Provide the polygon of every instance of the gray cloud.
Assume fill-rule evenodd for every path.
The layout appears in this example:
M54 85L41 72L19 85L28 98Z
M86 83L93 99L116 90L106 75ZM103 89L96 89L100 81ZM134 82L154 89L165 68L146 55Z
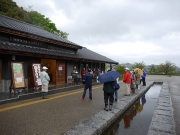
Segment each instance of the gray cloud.
M59 29L69 33L69 40L78 44L89 47L93 50L101 54L104 53L108 54L107 57L116 60L120 62L130 62L143 61L147 64L156 64L164 62L167 60L169 60L175 63L180 67L180 63L177 58L180 57L179 47L180 39L179 40L180 32L180 7L180 0L174 0L173 1L167 0L153 0L149 1L141 0L117 0L112 1L104 0L89 0L85 1L81 0L59 0L46 0L42 1L30 0L32 1L24 0L13 0L19 5L25 7L29 5L33 5L33 9L45 15L54 21ZM123 56L125 51L127 47L134 50L134 52L132 51L124 57ZM112 53L107 52L103 51L104 48L108 48L109 45ZM101 49L96 47L99 45L104 47ZM138 50L143 48L144 52L140 51L140 54ZM115 50L119 49L119 55ZM65 18L61 18L62 13ZM119 46L115 46L115 44L119 44ZM138 43L142 44L139 47ZM152 51L151 47L155 48ZM113 54L114 51L117 54Z

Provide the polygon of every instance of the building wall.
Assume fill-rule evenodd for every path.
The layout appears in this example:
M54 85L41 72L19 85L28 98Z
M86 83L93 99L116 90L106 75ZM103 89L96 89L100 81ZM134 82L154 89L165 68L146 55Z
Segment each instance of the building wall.
M11 84L12 77L12 73L11 64L13 62L23 62L24 75L25 81L25 85L28 86L28 80L27 78L28 74L27 67L28 69L27 64L27 57L21 56L15 56L15 60L12 60L12 55L2 54L0 55L0 59L2 59L2 82L0 82L0 92L9 92L9 88Z

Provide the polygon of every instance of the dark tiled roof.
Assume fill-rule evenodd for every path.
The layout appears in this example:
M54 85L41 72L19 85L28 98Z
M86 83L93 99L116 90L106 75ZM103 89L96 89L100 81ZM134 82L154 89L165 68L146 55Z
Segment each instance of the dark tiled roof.
M83 47L83 48L78 50L77 54L72 54L64 52L57 50L48 49L44 48L37 47L25 45L12 43L2 42L0 42L0 50L5 50L14 51L30 53L36 54L49 55L61 57L65 57L82 60L82 59L89 60L103 62L108 63L117 64L117 62L110 59L106 57L92 51L88 49Z
M112 60L106 57L99 54L88 49L84 47L80 50L78 50L77 54L78 54L80 58L82 58L90 60L94 60L107 63L118 64L118 62Z
M24 52L29 53L38 54L49 55L56 56L67 57L74 58L78 58L78 55L67 53L57 50L48 49L44 48L36 47L26 45L16 44L12 43L0 42L0 49L3 50L1 49L12 51Z
M81 46L78 45L70 41L58 36L51 33L39 27L23 22L9 17L2 15L0 15L0 26L14 30L15 30L31 34L50 39L62 42L73 45L81 47Z

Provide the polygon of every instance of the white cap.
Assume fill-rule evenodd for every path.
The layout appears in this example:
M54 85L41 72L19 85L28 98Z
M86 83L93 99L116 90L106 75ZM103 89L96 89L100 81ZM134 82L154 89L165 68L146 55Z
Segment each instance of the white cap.
M42 69L49 69L45 66L44 65Z
M125 70L129 70L130 69L126 67Z

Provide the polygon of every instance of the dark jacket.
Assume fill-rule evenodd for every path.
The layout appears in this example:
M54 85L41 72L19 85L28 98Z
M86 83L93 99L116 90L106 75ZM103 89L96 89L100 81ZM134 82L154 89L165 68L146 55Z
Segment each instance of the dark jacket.
M73 69L71 73L72 78L77 78L77 73L78 73L76 69Z
M107 93L114 93L115 91L115 86L117 82L115 81L110 81L112 82L108 82L104 83L103 87L103 91Z
M85 83L86 88L87 87L91 87L92 86L92 82L93 76L92 74L88 72L84 77Z

